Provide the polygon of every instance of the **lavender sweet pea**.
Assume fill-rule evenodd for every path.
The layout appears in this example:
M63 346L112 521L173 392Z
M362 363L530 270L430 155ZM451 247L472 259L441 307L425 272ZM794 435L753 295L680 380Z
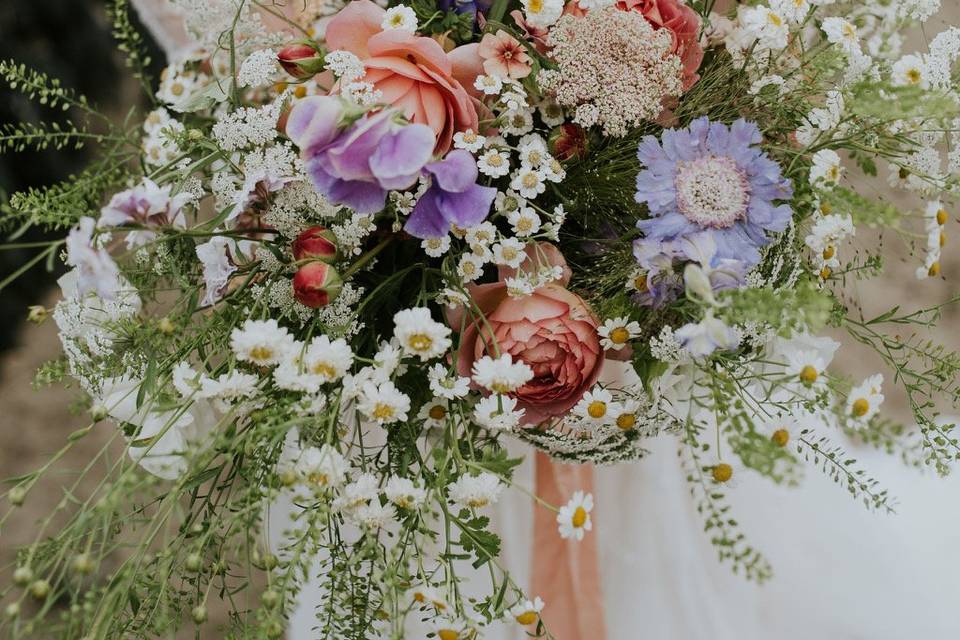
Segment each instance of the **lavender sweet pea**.
M387 110L371 115L366 115L345 126L341 126L344 106L340 99L329 96L315 96L299 101L291 112L286 127L287 135L301 150L309 177L316 188L335 204L345 205L360 213L374 213L383 209L389 191L407 189L416 183L424 166L431 158L435 142L434 132L423 124L403 124L397 121L395 112Z
M475 226L485 219L496 195L496 188L477 185L478 171L475 160L469 152L462 150L452 150L443 160L427 164L423 172L431 178L431 185L419 199L405 226L405 231L420 239L442 237L448 233L453 222L461 227Z
M793 215L789 206L774 202L792 198L792 183L782 177L780 167L756 147L763 139L757 125L741 119L728 126L710 122L706 117L693 121L687 129L664 130L661 140L647 135L639 146L637 155L644 168L637 177L636 202L647 205L651 217L636 223L648 241L671 241L701 232L708 233L716 244L716 258L738 260L752 266L760 260L759 248L771 242L768 233L784 231Z
M374 213L383 209L389 191L409 189L423 177L430 181L429 186L417 203L405 227L408 233L422 239L447 235L451 224L467 227L478 224L486 218L496 193L495 189L476 184L478 169L472 156L464 150L451 150L443 160L430 162L435 142L433 131L427 125L398 123L395 112L386 110L366 115L342 127L344 105L337 97L319 96L301 100L291 112L287 125L287 134L301 150L309 177L316 188L335 204L345 205L360 213Z

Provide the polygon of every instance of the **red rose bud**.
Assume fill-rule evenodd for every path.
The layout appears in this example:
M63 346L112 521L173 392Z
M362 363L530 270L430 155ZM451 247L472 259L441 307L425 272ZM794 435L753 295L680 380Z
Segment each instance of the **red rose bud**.
M312 259L321 261L330 264L340 258L335 235L330 230L320 226L314 226L302 232L292 243L292 252L297 261Z
M551 152L556 158L562 161L583 157L587 150L587 138L585 130L576 124L566 123L552 129L549 138L549 144Z
M293 279L294 298L306 307L317 308L325 306L334 300L341 293L343 282L338 272L328 264L321 262L310 262L299 269Z
M299 41L284 46L278 53L278 61L285 71L295 79L307 79L321 72L324 66L324 58L315 47L305 42Z

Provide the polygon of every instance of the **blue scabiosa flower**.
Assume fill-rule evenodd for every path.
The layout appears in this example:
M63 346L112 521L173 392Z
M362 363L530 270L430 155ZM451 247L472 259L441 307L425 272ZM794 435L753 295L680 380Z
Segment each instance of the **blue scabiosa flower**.
M741 261L750 267L760 261L759 248L770 242L769 233L785 231L792 214L790 206L775 202L792 198L792 183L783 177L779 166L757 147L763 137L755 124L741 119L728 126L703 117L692 122L688 128L665 130L660 140L653 136L646 136L639 146L637 155L644 168L637 177L636 201L649 207L650 217L636 223L648 242L670 242L700 233L707 233L716 245L716 259Z

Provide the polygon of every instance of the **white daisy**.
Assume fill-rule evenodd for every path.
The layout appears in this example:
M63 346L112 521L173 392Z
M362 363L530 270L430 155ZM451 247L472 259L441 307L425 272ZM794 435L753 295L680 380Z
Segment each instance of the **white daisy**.
M545 178L543 172L532 167L524 165L513 175L510 185L510 187L518 192L523 197L529 199L533 199L546 190Z
M338 451L328 444L324 444L321 448L309 447L303 450L294 466L296 472L305 484L317 490L324 490L328 488L336 488L342 484L350 467L349 463Z
M607 389L595 388L585 393L573 408L573 413L589 423L600 425L611 423L618 411L611 394Z
M546 97L537 105L537 109L544 124L549 127L555 127L561 125L565 122L565 116L562 108L555 98L550 97Z
M816 184L823 186L829 187L839 183L843 170L840 156L833 150L826 149L816 152L812 159L812 166L810 170L810 182Z
M350 512L349 517L350 522L366 529L374 531L385 527L393 521L393 511L388 505L381 505L379 501L374 501L360 506Z
M827 36L827 40L833 44L837 44L847 53L860 53L859 37L855 25L843 18L839 17L827 17L820 26Z
M522 137L518 144L518 153L521 163L530 167L538 168L551 158L546 143L541 136L534 134L530 134Z
M449 235L445 235L441 237L422 239L421 246L427 255L434 258L442 256L450 249L451 242Z
M502 89L503 85L502 79L494 75L478 75L474 82L474 88L486 95L498 95Z
M586 531L592 530L592 522L590 516L593 506L593 496L577 490L566 505L561 507L557 516L558 530L563 539L575 538L578 542L583 539Z
M471 247L478 245L486 247L495 241L497 237L497 229L492 223L487 221L469 228L466 230L465 239Z
M381 23L381 28L385 30L396 30L411 33L415 33L418 27L418 21L415 11L411 8L402 4L393 7L387 10Z
M523 263L527 256L525 252L526 243L514 238L505 238L492 247L492 252L493 262L498 265L507 266L516 269Z
M512 298L523 298L532 295L535 290L534 284L524 277L508 277L504 281L508 295Z
M470 379L449 374L444 365L437 363L428 371L429 384L431 391L438 397L449 400L455 400L466 396L469 392Z
M902 57L892 66L891 75L891 79L894 85L899 86L916 86L924 89L928 89L930 84L929 79L930 75L925 62L920 56L909 54Z
M510 169L509 152L494 148L488 150L477 159L477 166L479 171L484 175L495 178L504 176L509 173Z
M740 9L740 21L747 41L756 40L758 49L763 50L778 50L783 49L788 45L789 31L789 24L784 16L770 8L761 6L745 8Z
M412 480L396 476L390 476L384 489L384 493L388 501L400 509L411 510L418 508L424 501L426 497L426 491L415 484Z
M447 493L451 502L463 508L479 509L487 506L496 503L504 487L497 475L485 472L478 475L463 475L454 482L447 486Z
M399 391L391 381L385 381L379 384L371 382L365 384L360 395L357 408L367 419L380 425L384 425L406 420L410 405L410 400L408 396Z
M426 427L435 428L441 428L446 425L446 420L449 414L449 405L447 400L442 398L435 398L423 405L417 415L418 419L423 420Z
M851 391L847 399L846 408L847 414L856 425L863 426L877 413L884 400L882 392L883 374L875 374L865 380Z
M606 349L621 350L632 340L638 337L641 333L641 327L639 323L635 321L630 321L625 316L606 320L602 326L598 328L598 333L601 338L601 345Z
M525 362L514 362L509 354L504 354L495 359L488 356L483 356L474 363L472 372L475 383L491 391L502 394L514 392L534 377L533 371Z
M516 409L517 402L515 398L496 394L492 394L480 400L474 408L474 418L479 426L492 431L509 431L518 427L525 412L523 409Z
M450 348L451 344L450 336L452 332L450 328L432 319L429 309L422 307L398 311L394 317L394 335L403 350L409 355L419 357L422 362L440 356Z
M501 119L501 132L507 135L521 136L531 131L534 125L533 121L532 110L528 108L521 107L509 109L502 114Z
M457 272L464 282L471 282L479 278L482 274L485 261L481 258L473 254L464 254L461 258L457 268Z
M557 21L563 12L564 4L563 0L522 0L522 4L525 18L527 23L533 27L544 28L551 26Z
M516 235L522 237L527 237L537 233L540 229L541 225L541 220L539 216L532 207L525 206L514 210L507 215L507 219Z
M458 149L463 149L472 153L476 153L483 148L486 141L485 137L477 134L471 129L467 129L466 131L458 132L453 137L454 143L454 147Z
M533 601L529 600L525 600L518 603L509 610L509 616L520 625L525 626L531 625L537 622L544 607L544 601L538 596Z
M252 363L257 366L272 366L280 363L294 343L294 339L288 332L286 328L280 327L277 321L273 319L267 320L247 320L240 328L234 329L231 333L231 348L238 360Z

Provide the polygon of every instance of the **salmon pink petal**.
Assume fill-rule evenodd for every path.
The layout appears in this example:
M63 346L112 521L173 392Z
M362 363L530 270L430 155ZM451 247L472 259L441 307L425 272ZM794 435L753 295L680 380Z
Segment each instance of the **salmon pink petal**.
M347 50L362 59L369 57L368 42L371 38L382 31L381 24L386 11L369 0L355 0L339 11L336 15L326 26L325 37L326 44L329 50Z

